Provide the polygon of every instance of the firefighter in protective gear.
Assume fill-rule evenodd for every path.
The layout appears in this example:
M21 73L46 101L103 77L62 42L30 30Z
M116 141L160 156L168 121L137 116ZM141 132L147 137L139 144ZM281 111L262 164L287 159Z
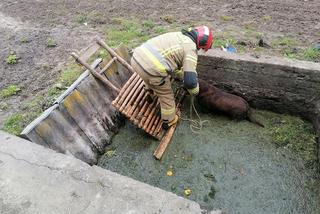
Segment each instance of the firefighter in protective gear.
M178 32L173 32L154 37L135 49L131 60L131 64L133 68L143 80L147 89L151 94L155 94L159 99L161 110L161 117L163 121L163 127L165 129L178 122L178 117L176 114L175 101L173 91L171 87L170 76L179 76L183 76L184 86L191 95L197 95L199 91L199 87L198 83L196 70L198 57L197 52L200 48L206 51L211 47L213 37L212 32L207 26L201 26Z

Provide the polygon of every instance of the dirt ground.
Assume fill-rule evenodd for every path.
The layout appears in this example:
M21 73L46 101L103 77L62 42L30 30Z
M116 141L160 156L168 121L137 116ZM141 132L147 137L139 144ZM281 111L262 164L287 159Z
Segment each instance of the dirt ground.
M215 0L201 1L189 0L169 1L159 0L155 1L137 0L128 1L120 0L21 0L17 1L1 0L0 5L0 90L12 84L17 85L22 89L17 95L2 99L1 102L10 107L0 111L0 127L10 115L20 110L22 104L39 94L45 94L50 86L54 85L61 70L70 59L69 53L74 50L78 50L87 46L92 38L97 34L105 38L105 32L112 23L113 18L123 17L127 19L136 18L140 20L150 20L158 25L166 25L172 21L177 25L183 25L204 23L214 28L216 32L231 31L239 39L245 38L249 29L263 34L264 40L269 41L280 36L288 36L296 40L300 46L307 47L320 40L320 0L267 0L263 1L257 0ZM10 65L4 61L11 52L16 54L18 58L18 64ZM50 37L57 43L57 47L48 47L47 42ZM87 23L81 23L82 14L87 14L90 19ZM272 50L271 53L277 54L277 50Z

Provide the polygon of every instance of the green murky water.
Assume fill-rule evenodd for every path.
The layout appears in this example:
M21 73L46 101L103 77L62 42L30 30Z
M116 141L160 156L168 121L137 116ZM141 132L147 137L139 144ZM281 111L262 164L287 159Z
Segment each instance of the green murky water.
M305 168L303 160L286 147L279 147L273 143L269 128L273 126L272 121L282 116L269 112L259 111L255 114L267 127L261 128L247 121L235 122L223 116L201 113L202 120L208 120L200 134L194 134L190 131L188 122L181 121L169 146L161 161L155 160L152 155L158 143L157 141L147 136L128 122L114 138L112 144L106 148L106 152L100 159L98 164L102 167L171 192L197 202L205 209L222 209L228 213L281 214L293 213L320 214L319 182L314 178L314 171ZM189 189L192 193L187 196L184 191ZM172 176L167 175L168 171L174 172Z

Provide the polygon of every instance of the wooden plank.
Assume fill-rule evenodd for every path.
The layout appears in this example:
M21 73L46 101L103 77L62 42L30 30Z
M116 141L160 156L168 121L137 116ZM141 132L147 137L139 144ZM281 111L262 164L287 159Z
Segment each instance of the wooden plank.
M110 138L102 125L99 120L101 120L97 111L83 94L79 90L75 89L69 96L65 98L60 107L65 109L73 119L79 126L90 140L92 144L96 147L98 151L103 152L104 150L105 142L108 142Z
M71 52L71 56L73 56L77 62L78 62L82 65L86 67L91 73L91 74L102 82L108 87L109 87L114 90L118 92L119 94L120 90L120 89L115 86L107 79L100 74L88 64L85 61L81 60L77 54L73 52L72 54Z
M121 84L119 85L123 86L125 84L132 74L132 72L128 70L125 66L123 66L120 62L116 61L116 71L118 71L114 74L120 77L118 78L121 80ZM131 58L129 54L129 52L126 46L122 45L118 46L120 47L115 48L115 52L125 60L129 63Z
M90 76L80 84L76 89L89 101L91 105L95 110L96 114L94 115L105 130L106 134L101 140L108 144L110 143L111 137L117 129L118 120L113 119L109 116L115 114L116 109L112 107L111 103L114 98L110 92L110 91L106 90L104 85L99 81L97 81L94 77Z
M119 55L111 48L101 39L97 37L95 39L98 44L102 47L106 49L113 57L117 57L117 60L122 64L130 71L133 73L135 73L133 69L130 64Z
M76 81L71 84L66 91L65 91L56 99L54 103L57 104L58 104L67 96L85 79L89 76L90 72L89 70L86 70L78 77ZM102 59L100 58L98 59L96 59L90 66L93 68L97 68L102 61Z
M80 52L79 56L81 60L86 61L95 53L98 52L96 51L100 48L100 44L99 46L96 42L91 42L91 45L85 49Z
M167 131L161 140L161 141L157 148L156 149L153 154L156 159L159 160L161 159L167 147L171 141L172 138L178 123L177 123L173 125L167 130Z
M95 148L91 143L89 139L85 136L81 130L73 120L68 119L68 116L62 114L59 110L55 110L43 121L39 124L34 129L38 136L44 140L49 146L49 148L53 149L57 151L68 155L72 155L90 164L95 164L97 160L97 152Z

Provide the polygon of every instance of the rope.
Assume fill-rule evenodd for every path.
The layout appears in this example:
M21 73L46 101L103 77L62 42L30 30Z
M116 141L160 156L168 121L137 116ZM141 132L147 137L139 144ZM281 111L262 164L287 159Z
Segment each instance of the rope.
M190 118L185 118L181 117L181 121L182 120L190 122L190 128L193 133L199 134L203 127L203 124L209 121L207 120L201 120L201 118L196 109L194 102L194 96L191 96L190 105ZM193 111L194 111L197 117L197 119L192 119L192 117Z

